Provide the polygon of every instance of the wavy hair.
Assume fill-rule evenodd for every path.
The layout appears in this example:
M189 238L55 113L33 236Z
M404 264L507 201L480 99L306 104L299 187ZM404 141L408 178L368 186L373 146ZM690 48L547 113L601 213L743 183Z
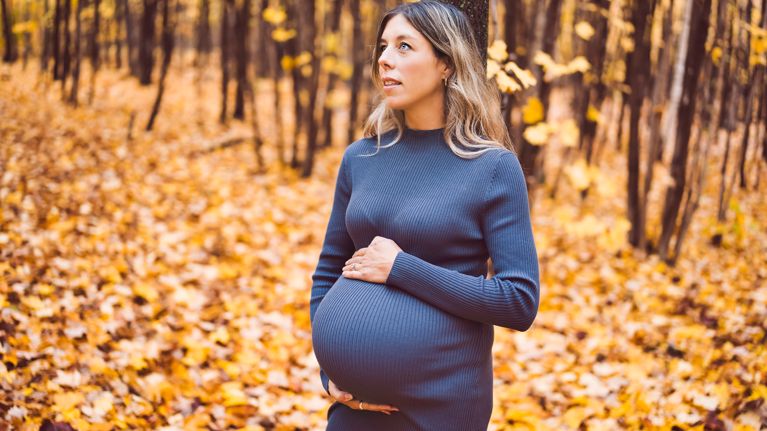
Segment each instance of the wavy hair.
M467 17L462 11L454 6L433 0L423 0L419 2L402 4L384 13L378 27L376 41L380 39L388 21L395 16L400 14L429 41L437 57L446 60L453 70L444 88L445 140L453 152L460 157L472 159L493 148L504 148L515 152L500 109L500 96L494 84L486 78L486 66L482 61L474 33ZM365 137L377 137L376 153L382 148L386 148L395 144L401 139L405 126L404 111L390 108L382 97L383 85L379 71L378 60L382 52L380 44L376 43L372 59L372 82L378 91L376 106L366 120L362 130ZM381 144L381 135L393 130L397 131L393 141L384 145Z

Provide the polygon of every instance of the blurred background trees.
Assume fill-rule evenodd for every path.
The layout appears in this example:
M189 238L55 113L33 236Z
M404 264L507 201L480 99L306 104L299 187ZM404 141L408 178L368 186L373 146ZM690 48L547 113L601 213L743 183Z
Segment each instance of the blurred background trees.
M767 95L764 82L767 63L767 0L495 0L482 2L452 1L469 15L487 60L487 77L495 81L502 95L504 115L518 155L528 177L531 200L542 193L555 197L563 180L574 183L584 203L598 184L611 181L599 173L604 163L623 163L628 176L624 187L628 242L641 251L656 253L672 264L680 253L684 237L705 190L715 185L719 221L725 222L735 189L757 191L767 162ZM374 34L380 15L399 2L378 0L2 0L2 62L20 65L24 73L34 73L69 104L91 103L102 93L97 72L108 69L157 90L153 105L146 107L146 131L159 121L174 121L162 115L163 94L190 90L173 84L173 75L184 70L196 70L198 85L215 82L219 89L217 98L219 123L244 122L252 134L223 140L218 147L252 143L259 164L280 163L310 177L317 150L358 140L361 124L376 99L369 77ZM262 149L273 148L277 158L267 161ZM712 245L721 245L721 231L711 236ZM606 158L607 149L617 151L618 157ZM189 93L202 97L201 89Z

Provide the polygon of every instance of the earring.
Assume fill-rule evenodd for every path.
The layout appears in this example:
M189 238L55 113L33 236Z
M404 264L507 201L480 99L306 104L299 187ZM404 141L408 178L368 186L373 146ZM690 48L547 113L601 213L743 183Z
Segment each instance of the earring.
M447 85L447 80L448 78L446 77L442 80L444 81L444 86L447 87L448 83Z

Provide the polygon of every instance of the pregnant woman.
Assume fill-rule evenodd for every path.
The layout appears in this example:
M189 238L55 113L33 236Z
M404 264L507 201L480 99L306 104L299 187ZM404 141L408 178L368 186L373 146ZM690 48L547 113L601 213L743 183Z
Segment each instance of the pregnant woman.
M314 352L320 366L322 386L335 401L328 410L328 430L370 431L425 430L486 431L492 410L493 386L492 346L494 325L525 332L532 325L539 305L539 268L531 225L525 179L502 118L497 90L488 82L468 19L458 8L431 0L401 5L384 14L378 29L372 71L373 82L384 96L365 124L365 137L347 147L339 168L331 213L311 289L310 314ZM488 258L492 259L495 276L486 279Z

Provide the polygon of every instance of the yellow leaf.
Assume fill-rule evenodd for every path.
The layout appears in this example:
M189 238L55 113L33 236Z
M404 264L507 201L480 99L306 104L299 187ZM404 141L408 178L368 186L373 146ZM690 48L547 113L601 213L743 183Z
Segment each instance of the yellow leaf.
M226 327L220 327L209 336L210 341L215 343L216 342L220 342L224 344L228 343L230 340L230 335Z
M584 159L580 158L578 160L564 169L564 172L571 183L579 191L587 189L591 181L591 178L588 167Z
M143 282L139 282L133 286L133 291L134 295L144 298L147 302L153 302L157 300L159 296L156 289L149 285Z
M577 407L572 407L567 410L564 415L563 420L566 425L572 429L577 429L586 417L588 417L591 413L591 409L579 406L575 406Z
M588 121L599 123L602 121L602 117L600 112L597 108L590 104L589 104L586 117Z
M490 59L488 59L487 64L486 74L486 78L489 79L493 78L501 69L501 67L499 63L494 60Z
M532 72L528 70L520 68L514 61L508 61L504 68L508 72L513 73L516 78L519 79L522 84L526 89L536 84L537 82Z
M345 106L347 102L345 92L339 89L334 89L329 92L326 97L325 102L325 106L331 109L339 108Z
M324 36L324 40L325 48L327 53L338 53L340 46L340 36L338 32L329 32Z
M298 67L305 65L310 63L312 59L312 55L311 53L307 51L302 51L299 55L295 57L295 66Z
M595 32L594 28L588 22L584 21L579 21L575 26L575 33L580 37L585 40L590 40L593 36Z
M337 61L335 66L335 73L343 80L347 80L351 78L353 74L353 65L347 62L343 61Z
M567 68L568 73L573 73L577 72L584 73L589 70L591 66L587 59L582 56L578 56L568 63Z
M293 58L292 57L288 55L284 55L281 59L281 64L282 68L284 71L288 71L292 70L295 66L295 62Z
M287 16L283 8L270 6L264 9L263 16L264 20L271 24L276 26L284 22Z
M83 402L85 397L82 393L78 392L67 392L65 393L61 393L55 394L53 398L54 403L53 410L59 412L63 412L72 409L76 408L79 404Z
M523 136L530 144L539 146L543 145L547 142L549 138L551 133L550 127L546 122L541 122L533 126L529 126L524 130Z
M499 87L503 92L508 93L513 93L522 89L516 81L515 81L504 72L499 70L496 74L496 81Z
M714 65L718 66L722 55L722 48L717 46L712 49L711 54L712 60Z
M523 114L523 120L527 125L538 123L544 119L544 108L542 103L537 97L533 96L533 97L528 98L527 103L523 108L522 112Z
M280 42L284 42L291 39L296 36L296 30L292 29L287 29L279 27L272 31L272 37L275 41Z
M566 147L576 147L578 144L580 131L574 119L568 119L561 124L559 130L559 134L562 145Z
M241 382L234 381L223 383L220 388L223 399L223 405L227 407L246 405L248 404L248 399L246 395L243 391Z
M489 58L499 62L502 62L508 58L507 47L503 40L495 40L491 46L487 50Z

